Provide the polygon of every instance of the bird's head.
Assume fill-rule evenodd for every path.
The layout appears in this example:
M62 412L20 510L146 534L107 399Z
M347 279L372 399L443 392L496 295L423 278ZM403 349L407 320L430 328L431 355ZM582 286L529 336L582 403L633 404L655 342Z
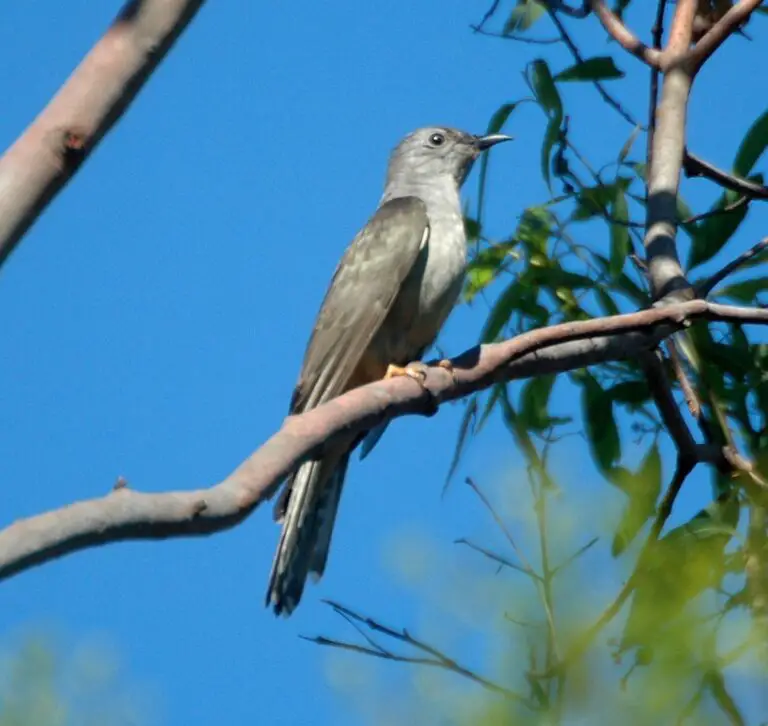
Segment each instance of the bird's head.
M498 143L512 139L512 137L501 134L494 134L483 136L476 136L460 130L443 127L426 127L417 130L405 137L392 152L389 163L388 174L388 181L399 180L405 182L423 181L427 183L440 178L452 178L458 186L462 184L470 171L473 163L481 153Z

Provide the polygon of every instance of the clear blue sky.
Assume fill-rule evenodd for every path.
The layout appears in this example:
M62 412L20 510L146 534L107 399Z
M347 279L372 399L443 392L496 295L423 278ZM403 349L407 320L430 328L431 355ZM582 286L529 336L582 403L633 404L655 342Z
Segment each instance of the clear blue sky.
M486 8L454 0L402 4L212 2L205 7L122 121L32 230L0 275L0 453L2 523L108 491L119 474L145 492L201 486L219 481L281 424L316 310L341 252L377 204L388 151L401 135L417 126L441 122L479 133L499 104L527 95L520 71L540 51L558 68L571 63L564 51L513 44L473 35L468 27ZM154 692L157 721L172 726L214 724L358 724L352 702L328 684L328 652L298 638L298 634L348 634L319 600L328 596L392 623L425 629L444 582L428 573L418 589L393 576L392 543L417 533L443 557L478 563L450 545L455 537L492 535L479 503L460 485L440 499L462 408L449 405L435 419L398 421L368 461L352 466L329 570L321 586L309 588L295 617L278 622L261 604L277 532L266 506L236 530L205 539L116 545L89 551L18 576L0 587L0 643L7 642L25 626L49 625L75 640L106 632L115 645L128 675ZM0 47L4 62L0 146L7 146L43 106L112 18L118 3L6 2L0 10ZM764 108L747 75L729 72L739 61L757 63L757 46L736 38L697 86L692 105L691 149L728 168L745 128ZM513 119L510 128L519 140L493 151L487 224L494 235L510 231L524 207L547 198L538 170L542 120L532 105ZM503 486L512 496L523 487L520 459L500 426L493 423L474 445L461 470L489 488ZM616 150L631 129L588 90L567 95L577 141L598 160L606 143ZM608 486L596 479L583 443L577 437L563 444L566 495L573 506L587 510L597 490L604 503ZM454 354L474 343L486 310L482 303L456 311L439 343ZM636 115L646 116L645 72L636 61L614 53L632 79L621 96ZM587 56L614 51L593 20L576 27ZM700 476L687 488L678 517L696 510L708 497L707 477ZM754 212L726 258L764 235ZM689 202L712 199L712 187L700 180L686 185ZM481 668L483 657L468 646L459 652ZM383 678L402 678L399 665L379 669ZM566 389L558 404L568 413L576 401ZM726 82L727 102L709 85ZM476 200L475 177L466 185L467 198ZM626 436L629 459L640 456Z

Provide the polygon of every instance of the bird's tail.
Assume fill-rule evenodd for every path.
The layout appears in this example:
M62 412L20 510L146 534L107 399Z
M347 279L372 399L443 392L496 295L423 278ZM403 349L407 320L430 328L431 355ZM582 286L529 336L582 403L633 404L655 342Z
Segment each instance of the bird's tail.
M306 462L296 472L276 506L275 517L282 520L282 532L273 563L267 593L267 605L272 605L276 614L290 615L300 601L307 578L312 573L318 580L322 575L326 565L335 521L349 458L348 452L339 459L335 457Z

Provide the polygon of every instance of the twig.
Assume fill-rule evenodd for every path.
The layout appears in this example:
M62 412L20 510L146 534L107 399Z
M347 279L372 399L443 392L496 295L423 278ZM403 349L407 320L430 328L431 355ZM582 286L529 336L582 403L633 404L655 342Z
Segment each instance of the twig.
M669 339L666 343L668 355L688 408L695 421L699 422L702 416L702 406L701 401L685 371L673 339Z
M535 580L541 580L540 575L534 571L524 566L518 565L512 562L508 559L490 550L484 548L464 538L459 538L453 543L458 544L462 544L478 552L486 557L502 566L515 570L527 575Z
M406 630L396 630L384 625L373 619L362 616L348 608L329 600L324 600L332 609L350 623L357 621L369 629L415 648L432 657L412 657L391 652L374 641L368 635L364 636L370 647L327 638L323 636L308 637L302 636L305 640L322 645L349 650L388 660L431 666L454 672L510 700L533 707L529 700L521 694L493 682L463 666L437 649L414 637ZM359 626L355 625L358 632L362 632Z
M763 251L768 247L768 237L765 237L746 251L733 260L696 287L697 296L705 298L721 282L740 267Z
M740 0L731 7L706 33L689 52L686 61L695 74L707 60L729 36L733 34L749 17L754 10L762 4L762 0Z
M662 55L658 50L650 48L641 42L624 24L618 16L609 9L603 0L591 0L591 6L607 33L625 49L634 56L652 67L659 67Z
M517 545L511 533L500 516L482 491L475 483L471 477L466 477L465 482L475 493L489 512L511 546L513 550L522 564L525 572L530 575L532 574L535 579L540 579L531 566L530 562L522 551Z
M721 186L736 192L751 199L768 200L768 187L762 185L724 171L685 149L683 161L683 168L687 177L704 177L714 181Z
M476 32L479 32L495 13L500 5L500 0L493 0L487 11L486 11L481 19L480 23L475 27Z
M561 42L561 38L533 38L528 36L511 33L496 32L483 29L481 25L470 25L470 29L477 34L489 37L519 42L526 44L539 45L553 45Z
M552 569L552 576L554 577L571 564L579 557L587 551L599 541L599 537L593 537L590 541L581 547L561 563L556 566Z
M681 221L680 224L693 224L701 221L705 219L719 216L726 215L749 204L752 200L746 196L742 196L733 202L726 205L724 207L693 215Z
M545 6L551 19L558 31L562 40L571 53L576 62L580 64L584 64L584 59L570 35L554 9L548 5ZM627 121L634 126L639 126L644 129L643 125L638 123L606 89L600 81L594 80L592 84L604 101L618 113Z
M76 172L125 111L203 4L204 0L131 0L123 8L110 28L88 54L48 105L0 159L0 261L2 265L40 214Z

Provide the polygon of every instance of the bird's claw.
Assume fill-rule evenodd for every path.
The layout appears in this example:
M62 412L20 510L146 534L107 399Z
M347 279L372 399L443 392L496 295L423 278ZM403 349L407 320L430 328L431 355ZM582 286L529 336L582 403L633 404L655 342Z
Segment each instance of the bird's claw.
M407 364L403 367L393 364L389 364L383 380L388 380L397 377L408 377L416 381L426 390L426 382L428 367L425 363L418 361Z
M436 396L426 385L427 373L429 366L421 361L416 361L410 363L403 367L393 364L389 364L383 380L399 377L408 377L416 381L427 395L429 403L429 409L426 413L427 417L436 414L439 407L439 403Z
M437 367L441 368L445 370L451 375L454 386L458 384L458 377L454 366L451 360L447 359L442 359L436 363Z

